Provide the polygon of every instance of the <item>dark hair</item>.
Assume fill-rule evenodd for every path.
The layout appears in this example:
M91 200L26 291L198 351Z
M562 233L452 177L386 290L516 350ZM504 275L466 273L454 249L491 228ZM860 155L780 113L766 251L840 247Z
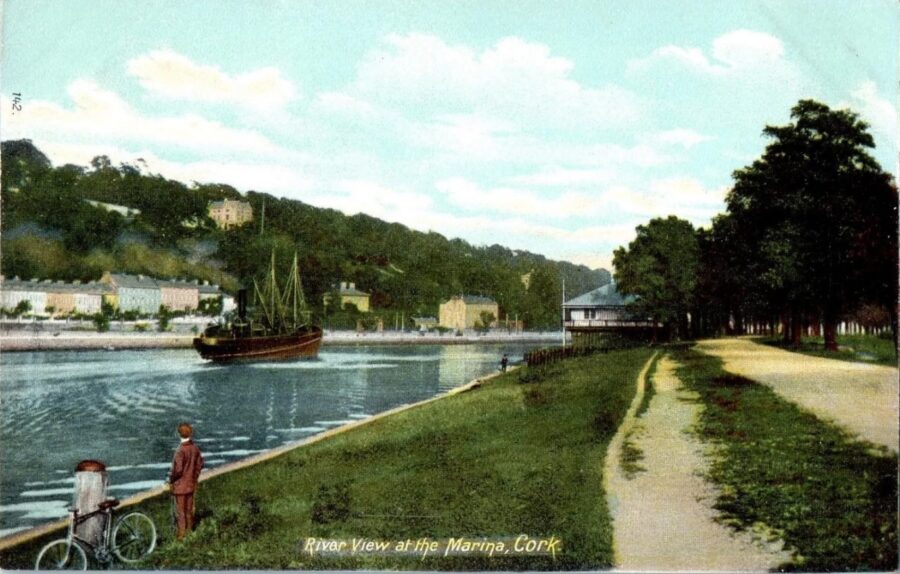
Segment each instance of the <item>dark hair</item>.
M191 425L185 422L178 425L178 431L179 435L183 438L188 438L192 436L193 429Z

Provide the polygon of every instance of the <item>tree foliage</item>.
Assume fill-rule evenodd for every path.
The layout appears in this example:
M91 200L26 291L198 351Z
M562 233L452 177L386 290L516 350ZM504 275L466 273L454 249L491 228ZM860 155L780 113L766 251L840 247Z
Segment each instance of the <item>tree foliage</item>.
M286 270L297 251L306 298L321 319L325 313L323 296L341 281L350 281L371 295L370 303L378 310L413 315L437 315L438 305L455 294L491 295L499 304L501 317L519 317L530 328L559 328L561 284L564 278L569 293L581 294L609 282L609 273L497 245L477 246L432 232L424 233L362 214L352 216L253 191L242 193L224 184L183 184L150 172L142 161L116 166L110 158L98 155L89 167L63 166L55 168L28 140L2 143L3 175L2 267L4 274L68 280L99 278L103 271L138 273L164 278L184 277L214 282L232 290L264 275L274 250L278 269ZM256 219L251 224L227 231L219 230L207 216L208 202L228 198L250 202ZM139 216L127 217L83 201L91 200L140 210ZM527 289L522 278L531 273L531 282Z
M733 228L729 238L722 241L723 249L744 252L747 257L733 261L729 268L765 297L760 301L745 300L743 312L789 314L795 324L794 336L799 338L799 326L803 316L823 319L827 345L835 347L835 328L842 315L868 300L895 307L897 268L897 190L868 151L875 145L866 125L850 110L833 110L813 100L801 100L791 111L791 123L784 126L767 126L763 133L771 140L762 157L734 174L735 184L727 199L728 219L719 226Z
M672 215L667 218L657 218L636 228L636 238L625 248L619 247L614 253L615 278L619 292L639 297L633 305L635 310L684 333L687 325L687 315L693 303L700 257L698 242L693 225Z

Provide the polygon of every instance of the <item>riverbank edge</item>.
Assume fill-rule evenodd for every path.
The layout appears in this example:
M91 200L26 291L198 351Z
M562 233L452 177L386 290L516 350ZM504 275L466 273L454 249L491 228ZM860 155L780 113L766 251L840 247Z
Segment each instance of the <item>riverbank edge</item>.
M123 350L191 348L194 335L182 335L147 333L124 334L120 333L79 333L74 336L67 334L50 334L21 333L0 335L0 352L66 351L93 350ZM526 333L515 335L482 335L472 336L401 334L359 334L352 332L338 332L324 335L323 346L421 345L449 345L515 343L556 343L561 341L561 333Z
M281 446L255 455L231 462L202 473L198 482L203 482L207 480L270 460L299 448L314 444L396 414L426 405L457 394L478 388L483 384L504 374L499 371L478 377L467 383L435 396L415 403L401 405L374 415L368 418L346 424ZM57 531L61 531L67 529L69 518L64 518L56 521L13 533L0 539L0 551L5 551ZM140 492L120 501L119 509L123 509L167 493L165 485ZM512 366L506 372L514 371L520 367Z

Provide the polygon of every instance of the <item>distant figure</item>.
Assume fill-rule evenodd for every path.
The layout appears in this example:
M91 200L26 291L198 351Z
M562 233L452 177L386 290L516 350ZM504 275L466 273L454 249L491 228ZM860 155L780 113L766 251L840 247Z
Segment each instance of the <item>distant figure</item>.
M176 527L176 538L180 540L193 529L194 513L194 495L203 463L203 458L199 449L192 440L192 426L187 423L181 423L178 427L178 433L181 438L181 443L175 451L172 468L168 480L174 500Z
M506 372L509 360L507 354L504 354L501 360L501 370L502 372Z

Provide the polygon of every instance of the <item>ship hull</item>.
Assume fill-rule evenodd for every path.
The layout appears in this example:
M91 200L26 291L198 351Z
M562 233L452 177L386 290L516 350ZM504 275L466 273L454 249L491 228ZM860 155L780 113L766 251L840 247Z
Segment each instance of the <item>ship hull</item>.
M316 357L322 341L322 330L314 326L288 334L242 337L216 336L202 336L194 339L192 343L203 359L219 363L305 358L308 359Z

